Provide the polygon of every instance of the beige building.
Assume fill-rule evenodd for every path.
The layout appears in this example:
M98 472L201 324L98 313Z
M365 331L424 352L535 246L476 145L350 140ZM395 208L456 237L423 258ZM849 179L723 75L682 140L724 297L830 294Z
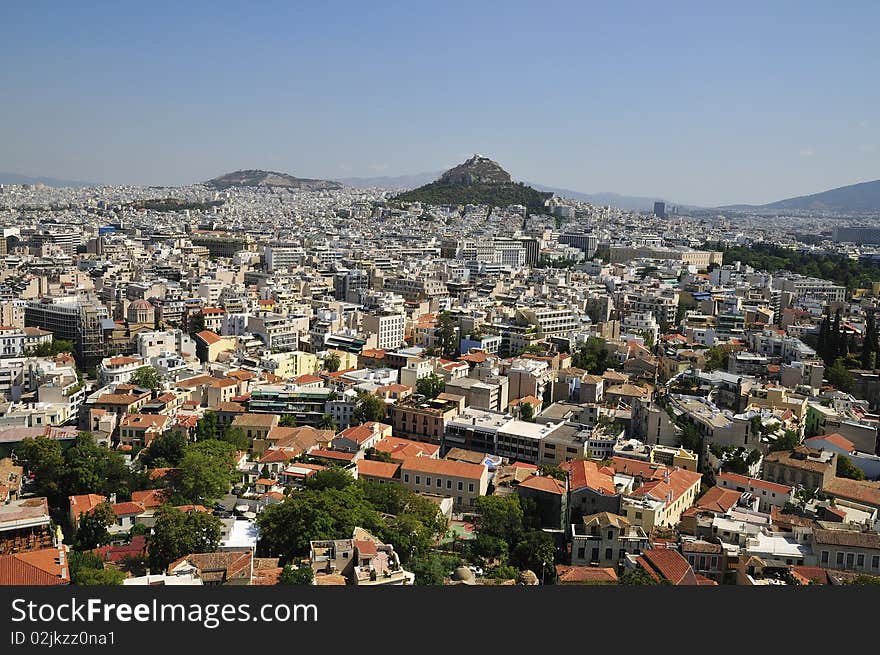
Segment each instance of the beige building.
M486 494L488 487L488 469L485 465L421 457L406 457L400 468L400 479L403 485L415 492L447 495L453 497L454 507L460 510L475 507L477 498Z

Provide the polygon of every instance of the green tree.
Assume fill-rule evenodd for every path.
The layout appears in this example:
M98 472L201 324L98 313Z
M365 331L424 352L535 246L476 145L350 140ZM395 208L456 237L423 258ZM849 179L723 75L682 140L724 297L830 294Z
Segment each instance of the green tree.
M159 436L151 442L147 449L142 452L140 458L145 467L155 467L161 465L172 467L177 466L183 457L187 443L186 435L181 430L174 430Z
M40 344L36 346L27 348L25 354L29 356L40 357L52 357L64 353L71 354L75 352L75 345L72 341L61 339L54 339L49 343Z
M800 438L797 432L793 430L787 430L782 437L779 437L770 444L770 451L790 451L800 444Z
M837 477L846 478L856 480L865 480L865 474L861 469L854 465L851 459L845 455L839 453L837 461L836 472Z
M283 502L267 506L257 519L260 532L259 550L267 556L280 558L283 564L309 553L309 541L316 540L350 538L355 527L359 526L369 530L381 527L381 517L366 500L357 485L349 485L344 489L328 488L320 490L307 489L287 497Z
M282 415L279 421L279 426L284 427L297 427L296 417L292 414Z
M136 386L153 390L158 388L160 383L159 375L156 369L151 366L145 366L136 370L131 377L130 382Z
M108 496L115 493L125 495L129 494L129 471L121 454L107 447L97 445L92 434L88 432L80 432L76 438L73 445L64 452L65 465L63 469L64 473L63 491L66 496L93 493Z
M334 432L338 432L338 426L332 415L325 413L318 422L316 426L319 429L327 430L331 430Z
M192 335L205 330L205 321L202 312L198 312L190 315L188 321L189 327L189 334Z
M415 574L415 586L442 585L447 578L462 562L461 558L455 555L448 555L432 551L409 561L408 570Z
M72 551L69 555L68 563L71 579L71 584L79 586L101 586L120 585L125 578L125 573L112 567L106 567L102 559L97 555L92 553Z
M80 515L77 528L73 542L73 549L81 551L90 550L110 542L109 526L116 524L116 515L109 503L101 503L89 512L85 512Z
M341 363L340 357L336 353L331 353L324 358L323 363L325 369L330 372L335 372L339 370Z
M49 497L51 504L56 504L64 495L63 480L65 464L64 455L59 441L45 437L33 438L29 437L23 440L15 452L17 459L26 466L28 471L35 476L35 491L38 495Z
M619 577L618 582L620 585L643 586L655 586L659 584L649 573L640 567L636 567L636 568L628 570Z
M538 468L538 470L541 475L549 476L561 481L567 480L568 475L566 471L559 466L542 464Z
M511 553L510 558L511 564L522 570L529 569L536 573L538 577L543 579L545 583L552 583L555 579L555 546L553 538L550 534L539 530L531 530L523 536Z
M354 478L346 470L336 467L332 467L327 469L319 471L305 479L305 484L306 488L318 491L329 489L333 489L342 490L354 484Z
M198 511L184 512L171 506L163 506L158 512L152 533L147 539L149 557L151 566L163 570L174 560L191 553L202 553L215 552L220 542L222 527L221 520L210 514Z
M529 402L521 402L518 404L519 412L519 416L520 420L528 422L534 422L535 417L535 413L534 406Z
M243 451L247 451L250 446L250 441L243 430L239 427L235 427L229 426L220 436L220 440L231 444L236 450Z
M233 478L235 448L232 444L214 439L187 444L184 455L180 462L175 490L183 502L197 504L210 502L226 493Z
M609 357L605 340L598 337L589 337L586 342L580 345L575 351L572 356L572 367L579 368L585 370L591 374L596 375L600 375L606 371L609 366Z
M875 315L873 311L868 311L866 319L866 329L863 342L860 359L860 364L863 369L872 371L875 365L877 352L880 350L880 342L878 342L878 333L875 319Z
M446 311L441 313L438 318L437 335L438 345L442 356L446 358L456 358L459 354L459 345L456 336L456 326L450 312Z
M287 564L283 568L278 580L278 585L311 585L314 578L314 573L312 568L308 565L297 567Z
M518 542L523 530L523 511L517 495L512 494L507 496L482 496L476 499L476 509L478 513L476 524L476 530L478 534L494 537L502 540L512 546Z
M434 373L431 374L416 381L415 392L428 398L435 398L445 390L445 380Z
M200 441L204 440L217 439L220 429L217 414L212 411L208 411L197 421L196 432L196 438Z
M825 370L825 377L829 383L839 390L845 392L851 392L854 386L854 380L853 376L844 364L843 359L838 357L830 367Z
M386 415L386 407L384 401L377 396L367 392L362 392L359 396L352 417L353 424L361 424L369 422L377 422L383 420Z

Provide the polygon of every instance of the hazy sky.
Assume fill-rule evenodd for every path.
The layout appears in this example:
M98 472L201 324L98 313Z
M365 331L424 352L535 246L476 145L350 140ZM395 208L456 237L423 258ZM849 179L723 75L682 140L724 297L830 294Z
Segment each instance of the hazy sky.
M185 184L241 168L262 168L322 178L410 174L447 168L477 151L499 161L515 178L587 192L611 191L702 204L769 201L880 177L880 1L846 2L668 2L450 2L220 2L28 2L4 3L0 25L0 171L111 183Z

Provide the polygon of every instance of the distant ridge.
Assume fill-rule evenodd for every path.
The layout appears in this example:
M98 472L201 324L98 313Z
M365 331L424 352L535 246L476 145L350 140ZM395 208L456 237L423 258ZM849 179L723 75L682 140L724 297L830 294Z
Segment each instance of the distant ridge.
M271 171L255 170L240 170L217 177L207 181L205 185L218 189L224 189L232 187L280 187L311 191L326 190L337 190L342 188L341 183L333 181L294 177L288 174Z
M880 211L880 179L836 188L814 194L790 198L762 205L730 205L719 209L749 210L805 210L843 212L865 212Z
M513 182L510 175L496 162L486 157L476 154L464 162L446 171L435 181L397 195L394 199L403 202L418 202L437 205L453 205L478 204L505 207L511 205L522 205L534 212L544 212L544 202L551 197L552 193L538 191L521 183Z
M13 184L18 185L33 184L43 184L50 187L85 187L102 186L96 183L81 181L57 179L56 178L37 176L28 176L15 173L4 172L0 172L0 184Z

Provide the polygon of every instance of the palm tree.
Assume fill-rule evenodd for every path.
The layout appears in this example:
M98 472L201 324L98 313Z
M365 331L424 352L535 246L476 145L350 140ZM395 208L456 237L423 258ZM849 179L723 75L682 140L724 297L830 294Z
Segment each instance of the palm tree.
M332 415L324 413L317 424L318 429L337 431L338 427Z

